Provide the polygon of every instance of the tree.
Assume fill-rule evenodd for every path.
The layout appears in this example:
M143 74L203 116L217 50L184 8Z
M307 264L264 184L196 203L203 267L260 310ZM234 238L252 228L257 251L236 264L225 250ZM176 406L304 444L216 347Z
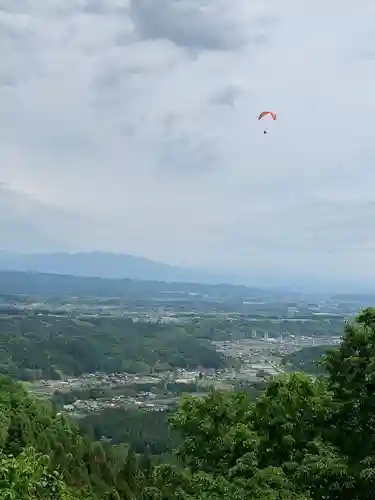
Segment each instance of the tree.
M355 493L361 498L374 498L375 492L375 308L367 308L358 315L355 322L346 324L343 341L338 349L328 354L325 359L325 366L329 376L329 386L334 398L334 410L331 421L330 430L330 438L348 458L351 473L356 479L356 486Z
M172 426L182 434L184 441L176 452L183 463L195 472L199 471L210 472L222 469L226 470L235 464L237 457L253 449L256 438L249 425L251 413L250 402L245 394L236 393L230 394L211 391L207 397L201 398L185 397L176 413L171 420Z
M67 487L58 471L50 472L48 468L48 457L37 453L33 448L27 448L20 453L18 457L9 457L3 456L0 460L0 498L3 500L54 500L58 498L62 500L90 500L90 495L86 492L73 491Z
M321 432L329 416L332 399L324 380L318 379L314 380L306 374L294 373L274 378L270 380L263 395L255 405L252 418L253 422L253 427L260 439L259 454L259 460L262 467L273 466L278 467L290 461L300 461L304 455L307 445L314 440L321 437Z

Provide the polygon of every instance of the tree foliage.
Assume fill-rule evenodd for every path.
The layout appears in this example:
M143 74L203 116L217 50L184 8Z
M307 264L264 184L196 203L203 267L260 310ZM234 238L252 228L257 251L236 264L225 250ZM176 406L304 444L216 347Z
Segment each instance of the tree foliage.
M51 408L29 397L20 384L6 377L0 377L0 499L18 500L93 499L101 499L113 494L117 494L120 487L132 491L125 479L127 472L127 454L116 454L112 447L91 440L81 435L74 421L55 414ZM138 470L139 482L143 481L143 474L139 465L139 460L136 456L136 462L131 465Z

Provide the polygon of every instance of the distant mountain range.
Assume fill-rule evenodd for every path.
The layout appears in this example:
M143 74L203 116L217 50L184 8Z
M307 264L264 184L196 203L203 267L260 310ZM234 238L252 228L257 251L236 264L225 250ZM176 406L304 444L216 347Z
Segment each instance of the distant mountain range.
M128 278L134 280L138 280L174 282L198 282L202 283L237 282L233 276L219 275L209 272L168 265L144 258L123 254L117 254L97 251L76 253L59 252L51 253L13 253L0 251L0 270L11 271L23 271L70 275L85 277L94 277L118 279Z
M250 273L218 272L175 266L132 255L98 251L73 253L65 252L25 253L4 251L0 251L0 271L18 271L47 274L76 276L86 278L97 278L117 280L128 279L136 281L154 281L170 283L204 283L209 285L224 284L240 285L252 288L265 289L281 292L314 293L334 293L341 292L345 295L351 292L355 294L370 292L373 297L374 287L365 283L354 284L337 281L333 283L311 276L305 277L293 275L289 272L285 273L282 269L277 272L263 272L254 270Z

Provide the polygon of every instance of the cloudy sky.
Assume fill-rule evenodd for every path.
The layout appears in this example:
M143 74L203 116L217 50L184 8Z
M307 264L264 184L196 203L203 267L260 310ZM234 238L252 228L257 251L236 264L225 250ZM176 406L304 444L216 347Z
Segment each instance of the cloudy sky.
M0 248L26 251L99 249L140 255L175 264L251 272L255 269L307 271L327 276L375 277L375 4L373 0L283 0L17 0L0 0ZM264 109L276 110L279 120L267 124L270 133L265 136L256 116Z

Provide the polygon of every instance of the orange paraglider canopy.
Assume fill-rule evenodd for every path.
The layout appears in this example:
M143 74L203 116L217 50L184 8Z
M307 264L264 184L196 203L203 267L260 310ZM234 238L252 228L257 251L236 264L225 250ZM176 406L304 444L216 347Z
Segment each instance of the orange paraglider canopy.
M258 118L258 120L260 120L267 115L270 115L274 121L275 120L277 119L277 116L275 112L271 111L265 111L261 112Z

